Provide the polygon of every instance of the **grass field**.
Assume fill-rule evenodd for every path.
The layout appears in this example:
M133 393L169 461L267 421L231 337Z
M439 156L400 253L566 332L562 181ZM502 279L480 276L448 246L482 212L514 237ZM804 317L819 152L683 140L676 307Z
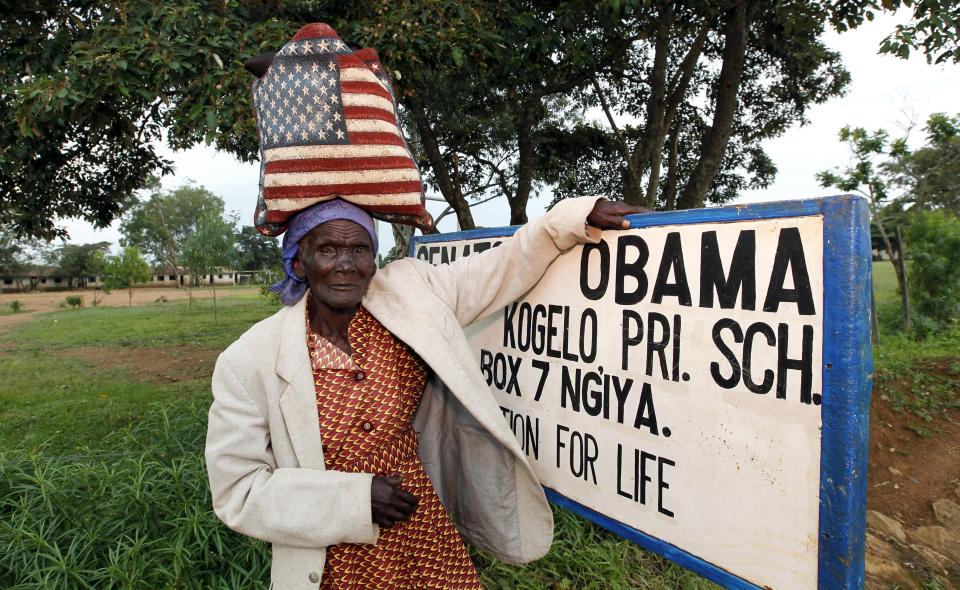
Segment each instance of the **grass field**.
M138 307L102 307L40 314L0 335L0 509L0 587L33 588L210 588L263 587L267 574L267 547L226 530L211 514L202 456L210 373L215 355L253 323L275 311L251 289L240 289L220 301L218 322L214 320L210 301L154 303ZM486 588L623 588L700 590L717 586L565 511L556 510L557 536L548 557L525 567L508 566L474 553ZM910 416L919 435L934 432L946 409L957 407L960 388L960 338L955 331L919 343L884 327L880 346L876 348L876 382L899 410ZM874 266L875 288L879 305L896 316L896 282L889 262Z
M960 408L960 329L940 331L918 342L912 336L897 331L901 310L900 298L893 266L888 262L878 262L873 265L874 286L881 331L879 345L874 347L875 365L875 384L891 401L895 407L906 411L916 418L910 428L919 434L928 434L947 409Z
M128 308L104 307L41 314L0 337L0 475L0 588L263 588L267 577L266 545L230 532L212 516L202 457L211 358L253 323L275 310L252 291L239 291L220 301L219 322L214 322L210 301L202 300L191 306L182 301ZM638 588L656 590L717 588L711 583L565 511L556 510L556 540L548 557L521 568L505 565L474 552L485 587L509 589ZM174 372L144 372L136 359L174 366Z

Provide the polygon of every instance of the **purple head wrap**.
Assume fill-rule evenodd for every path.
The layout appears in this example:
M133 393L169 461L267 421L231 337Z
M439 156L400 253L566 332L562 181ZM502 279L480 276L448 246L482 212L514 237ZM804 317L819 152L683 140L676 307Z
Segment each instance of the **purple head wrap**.
M350 203L340 199L334 199L316 204L304 210L291 218L282 243L282 254L286 276L283 280L271 286L270 290L279 293L284 305L291 306L297 303L307 290L308 286L305 280L295 275L293 271L293 260L296 255L299 241L315 227L325 222L335 220L348 220L356 223L365 229L371 238L373 253L378 250L378 242L373 219L366 211Z

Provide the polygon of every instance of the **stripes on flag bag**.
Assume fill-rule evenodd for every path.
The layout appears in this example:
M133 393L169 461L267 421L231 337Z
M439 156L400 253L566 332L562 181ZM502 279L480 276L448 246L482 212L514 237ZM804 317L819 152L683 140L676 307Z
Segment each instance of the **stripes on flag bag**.
M253 83L253 100L257 118L261 160L260 189L254 224L260 232L273 237L284 232L289 217L319 202L340 197L361 207L380 220L414 225L425 231L431 230L434 222L425 208L421 176L399 126L392 88L374 49L351 50L327 24L315 23L304 26L275 56L267 72Z

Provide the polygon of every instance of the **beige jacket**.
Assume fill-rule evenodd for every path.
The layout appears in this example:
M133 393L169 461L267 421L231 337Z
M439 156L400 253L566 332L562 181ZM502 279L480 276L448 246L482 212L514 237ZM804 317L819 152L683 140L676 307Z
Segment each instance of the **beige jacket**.
M557 255L578 243L598 240L599 230L585 228L585 220L597 197L561 201L551 212L522 228L501 246L438 268L410 258L394 262L376 274L362 304L388 329L417 352L433 370L414 421L421 442L419 455L444 505L468 541L508 563L524 563L545 555L552 541L553 524L551 511L539 484L483 378L461 327L495 312L530 290ZM273 543L271 587L277 590L316 589L324 566L326 546L338 543L377 543L378 527L372 523L370 496L372 475L325 471L311 368L305 344L305 298L253 326L219 356L212 380L214 401L209 413L206 458L215 514L232 530Z

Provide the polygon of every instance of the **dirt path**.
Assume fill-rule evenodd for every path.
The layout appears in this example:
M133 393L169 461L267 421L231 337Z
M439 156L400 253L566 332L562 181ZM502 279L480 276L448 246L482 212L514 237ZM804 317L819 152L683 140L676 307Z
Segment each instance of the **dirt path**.
M184 344L173 347L159 348L77 347L57 352L57 356L68 358L79 358L99 367L119 367L128 370L133 377L139 380L155 383L167 383L195 379L209 379L222 348L208 348Z
M0 334L4 333L10 328L30 319L37 313L55 311L68 295L82 295L85 307L91 305L94 295L94 290L65 291L22 293L10 293L0 294L0 310L9 311L11 302L18 299L24 308L19 314L0 315ZM163 296L169 301L189 299L190 294L187 289L165 288L139 288L133 290L132 304L136 306L154 302ZM99 293L97 298L102 298L101 306L116 307L126 307L128 303L128 294L126 290L115 290L108 294ZM217 294L218 298L225 298L242 293L255 292L259 287L253 286L241 288L218 289ZM199 288L193 290L193 298L198 299L207 299L211 298L209 290Z
M907 428L908 424L918 420L905 410L897 411L875 391L871 416L870 452L868 476L868 508L896 518L912 527L938 524L931 504L937 499L952 496L960 481L960 410L947 410L931 429L930 435L921 436Z

